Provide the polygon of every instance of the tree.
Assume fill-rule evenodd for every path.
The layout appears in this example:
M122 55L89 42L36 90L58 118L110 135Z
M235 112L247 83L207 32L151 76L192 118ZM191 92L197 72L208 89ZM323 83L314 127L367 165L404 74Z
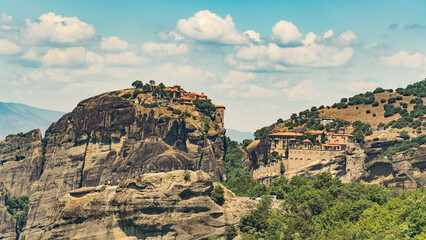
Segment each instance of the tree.
M360 130L359 130L354 133L354 137L357 142L361 142L364 141L364 133Z
M155 85L155 81L153 80L149 80L149 84L151 85Z
M229 225L226 227L225 234L225 239L227 240L231 240L233 239L238 235L236 229L234 225Z
M166 86L162 83L161 83L157 86L159 86L162 91L165 87Z
M280 124L284 122L282 118L280 118L277 120L277 124Z
M142 81L138 80L137 80L133 82L132 85L133 87L138 88L142 88L143 86L143 85Z
M224 201L224 191L223 187L219 184L217 185L216 185L211 193L211 198L215 203L219 205L223 205Z
M405 140L407 140L411 137L409 136L407 131L404 130L400 132L399 137Z
M381 93L385 91L383 88L379 87L377 88L372 92L375 93Z
M262 127L264 128L259 129L254 132L254 136L256 140L257 139L262 140L266 138L269 133L269 131L266 127Z

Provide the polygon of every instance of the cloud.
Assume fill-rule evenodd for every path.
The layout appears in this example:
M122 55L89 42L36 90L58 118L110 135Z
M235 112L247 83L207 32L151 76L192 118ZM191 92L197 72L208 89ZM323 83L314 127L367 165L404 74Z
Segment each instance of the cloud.
M189 38L200 42L204 42L224 44L244 44L249 42L248 37L240 33L236 30L235 25L232 18L229 14L224 19L211 12L208 10L204 10L196 13L188 19L182 19L177 22L176 29L179 33Z
M76 45L87 43L96 37L96 32L94 26L81 21L76 17L63 17L54 13L51 12L41 15L37 20L33 21L26 19L26 25L23 30L23 38L25 43L32 44L53 44Z
M6 32L19 29L18 28L18 23L12 19L12 17L4 13L1 13L0 16L0 32L4 31Z
M300 82L294 86L293 87L285 88L282 90L287 96L290 101L312 100L313 98L317 98L319 95L315 90L313 82L310 80L305 80Z
M67 48L63 50L57 48L49 49L46 54L42 58L43 64L49 67L63 67L70 68L81 67L86 64L86 50L82 47L70 47L72 48Z
M240 91L240 93L241 97L246 98L251 98L249 99L258 98L268 98L277 94L277 93L274 89L262 87L260 87L254 84L248 84L248 89L244 91Z
M426 30L426 25L416 24L407 24L404 26L404 30Z
M148 61L143 57L136 55L136 53L132 51L128 51L130 52L126 52L115 54L105 54L105 63L109 65L120 66L135 66L140 65Z
M9 55L13 55L18 53L22 50L21 49L19 46L12 42L6 39L0 39L0 54Z
M392 30L397 28L398 26L398 24L394 23L393 23L388 26L389 27L387 28Z
M411 55L404 51L401 51L391 56L385 57L380 57L378 62L386 66L395 67L419 68L426 67L426 56L422 55L423 54L418 53Z
M362 80L355 79L355 80L351 82L348 86L348 90L353 91L351 92L358 93L367 91L371 91L380 85L379 84L378 82L366 82Z
M247 36L254 42L259 42L261 41L260 36L260 34L252 30L248 30L243 33L243 34Z
M21 80L25 82L25 81L42 82L46 81L57 82L70 82L74 79L69 75L69 73L67 70L63 69L48 69L44 71L36 70L22 76Z
M213 87L224 90L232 88L240 85L250 80L254 80L256 78L256 74L254 73L248 72L244 72L231 70L224 78L221 84L217 84Z
M161 56L178 55L186 53L189 51L189 47L187 44L163 43L145 42L142 46L142 50L148 54L154 56Z
M176 30L173 30L168 33L161 32L157 33L157 36L160 40L168 42L178 42L184 40L184 37L178 33L177 34Z
M210 72L206 72L199 68L188 65L183 65L179 66L171 63L167 63L155 69L153 74L152 79L157 79L160 81L171 84L182 83L194 84L199 83L204 83L212 81L215 79L215 75Z
M115 52L125 51L129 49L129 43L123 40L122 40L115 36L113 36L106 38L102 38L100 45L100 49L104 51Z
M252 45L239 48L235 55L235 59L244 62L251 62L256 64L263 69L262 66L270 66L274 64L280 64L283 71L291 70L285 66L298 67L334 67L346 65L352 57L354 52L352 48L348 47L341 49L336 47L316 44L312 44L295 47L281 47L272 43L266 46L258 46ZM242 63L238 62L237 66Z
M335 44L342 46L347 46L358 43L359 41L357 36L354 31L350 30L346 31L341 33L333 40Z
M283 45L289 44L299 43L303 34L299 32L298 28L291 22L281 20L273 26L272 31L273 34L272 37L278 44L285 44Z

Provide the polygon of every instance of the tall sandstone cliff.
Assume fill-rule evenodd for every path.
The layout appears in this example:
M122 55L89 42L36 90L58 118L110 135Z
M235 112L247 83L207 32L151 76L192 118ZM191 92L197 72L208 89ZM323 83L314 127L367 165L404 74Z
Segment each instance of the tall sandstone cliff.
M36 239L42 232L46 225L46 214L59 198L69 191L78 188L96 186L105 182L127 179L136 173L163 172L181 169L202 170L210 175L213 180L221 180L224 176L224 149L223 139L225 131L223 127L222 117L215 113L207 115L190 106L185 106L158 99L149 94L140 94L133 98L130 89L107 93L84 100L70 113L65 115L49 127L43 140L40 131L34 130L22 136L14 136L0 142L0 173L2 177L0 181L11 196L27 195L30 199L28 218L23 234L28 239ZM176 114L170 108L189 113L188 115ZM161 104L152 107L153 102Z

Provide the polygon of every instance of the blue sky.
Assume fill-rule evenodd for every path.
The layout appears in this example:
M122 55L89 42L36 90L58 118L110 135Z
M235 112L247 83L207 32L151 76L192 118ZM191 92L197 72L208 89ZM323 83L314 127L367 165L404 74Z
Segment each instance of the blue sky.
M76 104L83 99L103 92L127 87L136 79L147 81L151 79L168 84L179 84L189 91L203 92L213 99L213 103L227 105L225 127L244 131L252 131L310 107L331 104L345 97L377 87L394 88L425 79L426 75L426 1L420 1L65 1L0 1L0 102L17 102L43 108L65 111L71 111Z

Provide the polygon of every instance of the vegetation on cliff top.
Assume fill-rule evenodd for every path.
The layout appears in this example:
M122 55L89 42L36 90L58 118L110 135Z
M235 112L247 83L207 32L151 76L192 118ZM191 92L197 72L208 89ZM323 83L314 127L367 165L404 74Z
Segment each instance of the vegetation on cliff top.
M290 181L284 178L274 182L266 191L267 194L273 194L285 201L278 209L272 210L270 197L264 197L260 202L257 209L241 218L239 227L243 235L243 239L424 239L426 235L426 189L422 188L412 192L398 192L388 189L384 189L377 185L365 185L356 182L344 184L339 179L333 179L329 173L323 173L311 179L298 176L293 177Z

